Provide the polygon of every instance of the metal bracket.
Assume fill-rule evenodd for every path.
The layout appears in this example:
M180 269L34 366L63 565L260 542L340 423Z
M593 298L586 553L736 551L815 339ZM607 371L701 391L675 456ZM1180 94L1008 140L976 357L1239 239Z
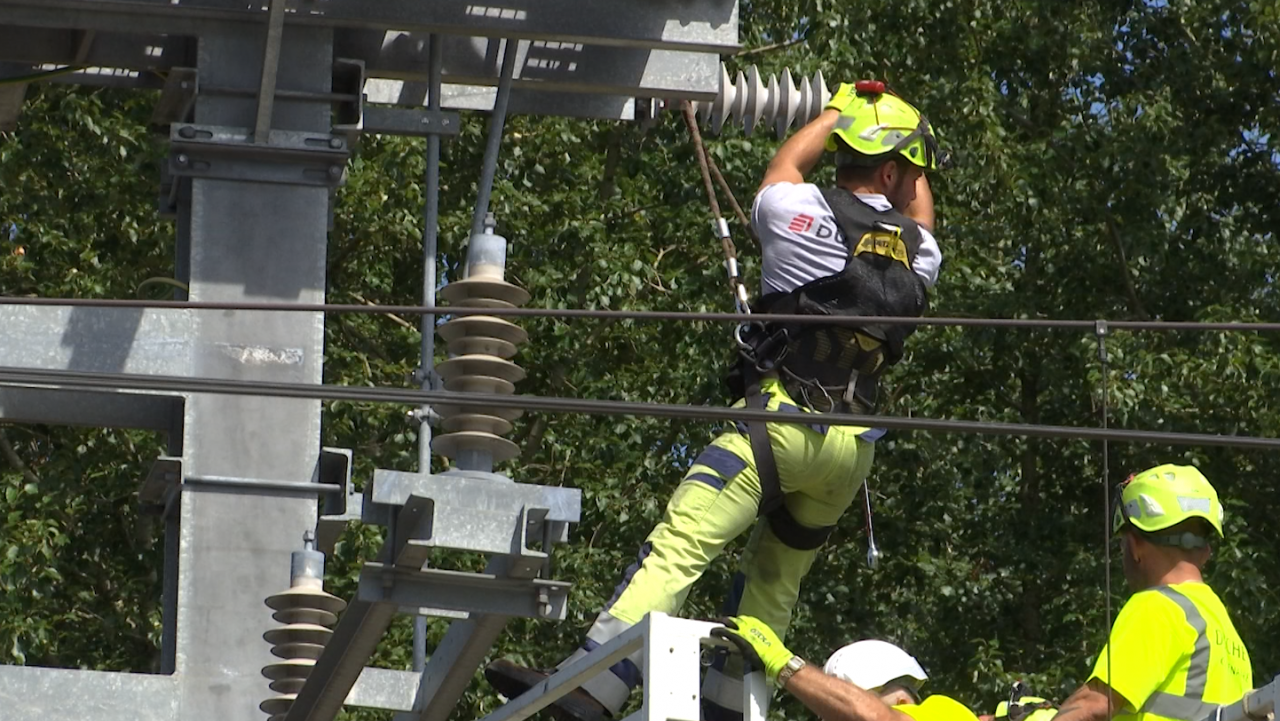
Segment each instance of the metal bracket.
M323 447L317 465L315 480L319 483L338 486L341 491L324 495L316 528L317 549L326 554L331 554L339 537L349 524L360 519L363 503L363 495L352 487L352 451L348 449Z
M450 111L432 111L427 109L380 106L367 106L364 108L363 127L365 132L409 136L424 137L432 135L447 136L459 135L461 124L459 113Z
M348 139L349 144L355 144L363 130L364 104L365 64L361 59L337 58L334 62L332 74L332 89L334 93L350 97L353 100L336 103L333 116L333 132L342 135Z
M194 68L182 67L171 68L165 78L165 83L158 100L154 108L150 122L154 128L163 129L174 123L185 122L189 116L199 91L198 71Z
M451 617L457 612L561 620L565 618L567 597L572 583L556 581L502 577L490 574L431 569L411 569L373 562L364 564L361 570L357 598L362 601L394 604L407 613L433 615L441 609Z
M254 143L249 130L241 128L190 124L177 124L171 127L168 172L172 179L187 177L317 186L335 188L342 184L345 174L345 165L350 153L350 143L341 135L278 130L272 132L270 144Z
M167 502L170 488L180 484L182 472L182 463L180 458L165 456L159 456L153 464L147 475L140 485L138 492L139 502L145 511L152 512L158 512L163 510Z

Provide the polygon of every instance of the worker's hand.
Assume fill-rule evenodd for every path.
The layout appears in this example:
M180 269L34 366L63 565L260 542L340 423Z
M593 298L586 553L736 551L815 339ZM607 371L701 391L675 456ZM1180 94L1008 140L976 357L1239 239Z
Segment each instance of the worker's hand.
M831 98L824 107L824 110L829 109L834 109L841 113L852 103L857 96L857 90L855 84L851 83L841 83L833 94Z
M734 644L743 655L747 672L757 669L763 669L769 681L776 682L779 673L794 656L783 644L776 634L765 624L757 619L747 616L740 616L723 619L724 627L712 630L712 635L726 640Z

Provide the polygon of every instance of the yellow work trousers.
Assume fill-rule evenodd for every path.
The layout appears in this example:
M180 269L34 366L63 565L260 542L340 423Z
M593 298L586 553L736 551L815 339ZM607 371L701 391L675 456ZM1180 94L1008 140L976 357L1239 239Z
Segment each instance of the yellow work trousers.
M566 663L611 639L654 610L677 615L693 584L725 546L756 523L762 491L748 436L744 427L721 434L698 456L669 501L662 520L647 537L636 564L628 569L614 597L590 629L586 643ZM787 510L800 525L809 528L834 526L853 500L873 464L874 444L862 437L875 434L867 428L821 425L822 416L798 407L776 379L765 379L760 388L770 410L807 414L812 423L769 423L767 427ZM764 519L755 527L742 556L739 576L729 605L739 614L757 617L785 639L802 580L812 565L818 549L800 550L782 543ZM640 679L638 656L625 660L582 687L616 714ZM740 681L717 676L703 692L733 709L740 706Z

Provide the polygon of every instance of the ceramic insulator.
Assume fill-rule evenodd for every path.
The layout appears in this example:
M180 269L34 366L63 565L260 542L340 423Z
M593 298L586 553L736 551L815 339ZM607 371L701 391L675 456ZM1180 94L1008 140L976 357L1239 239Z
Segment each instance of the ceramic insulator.
M268 597L265 604L275 611L272 618L283 625L264 632L264 639L272 645L272 654L283 660L263 667L262 674L271 681L269 688L277 694L260 703L260 709L269 715L268 721L283 721L332 634L331 628L346 605L344 601L323 590L323 554L311 549L308 542L308 549L292 553L291 574L291 587L285 592Z
M708 125L712 133L718 133L726 123L741 125L749 136L758 127L770 127L779 138L784 137L792 127L799 128L818 116L832 95L820 71L808 78L797 78L786 68L781 75L761 75L755 65L751 66L746 73L739 71L733 78L722 65L719 92L715 100L695 102L695 108L703 122Z
M450 357L436 367L446 390L504 395L514 394L515 383L525 378L525 370L510 360L528 337L522 328L502 318L483 315L459 316L440 325L437 330L446 343ZM531 298L527 291L504 280L506 239L495 234L491 216L483 233L470 238L466 278L446 284L437 296L455 306L487 308L510 308L524 305ZM435 410L443 419L441 433L432 439L432 450L452 460L469 452L487 453L495 463L518 456L518 446L504 437L521 411L499 406L478 408L446 405L436 405Z

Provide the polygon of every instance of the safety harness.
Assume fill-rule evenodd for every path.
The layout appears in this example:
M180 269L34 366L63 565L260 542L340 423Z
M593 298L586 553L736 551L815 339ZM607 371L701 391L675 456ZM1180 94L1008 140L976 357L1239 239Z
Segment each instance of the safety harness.
M686 103L683 110L715 222L715 231L724 251L729 283L738 313L921 317L928 309L927 287L911 268L922 239L917 223L895 211L877 211L839 187L822 191L848 244L849 258L843 271L812 281L790 292L765 295L752 307L739 273L736 252L712 185L712 171L743 226L751 228L703 144L691 107ZM727 381L735 397L743 397L749 409L768 410L760 385L767 373L777 371L791 397L817 412L845 411L874 413L878 378L886 368L901 360L905 338L915 332L915 326L868 324L854 326L748 322L735 331L740 358ZM772 532L786 545L799 550L814 550L824 543L835 527L810 528L799 523L786 507L766 422L750 421L746 426L762 490L758 515L768 518Z
M817 412L845 411L868 414L875 411L878 380L885 369L901 360L905 339L915 331L915 326L868 323L855 326L790 323L751 324L739 331L740 361L729 382L733 391L742 393L749 408L765 409L759 385L767 372L776 371L791 396ZM877 211L844 189L832 188L822 191L846 240L849 258L843 271L814 280L787 293L773 293L761 298L753 310L759 313L869 317L880 316L919 317L929 308L926 285L912 269L922 238L918 224L896 211ZM787 511L766 424L755 420L746 424L762 488L760 515L767 517L778 540L796 549L809 550L822 546L834 527L810 528L800 525Z

